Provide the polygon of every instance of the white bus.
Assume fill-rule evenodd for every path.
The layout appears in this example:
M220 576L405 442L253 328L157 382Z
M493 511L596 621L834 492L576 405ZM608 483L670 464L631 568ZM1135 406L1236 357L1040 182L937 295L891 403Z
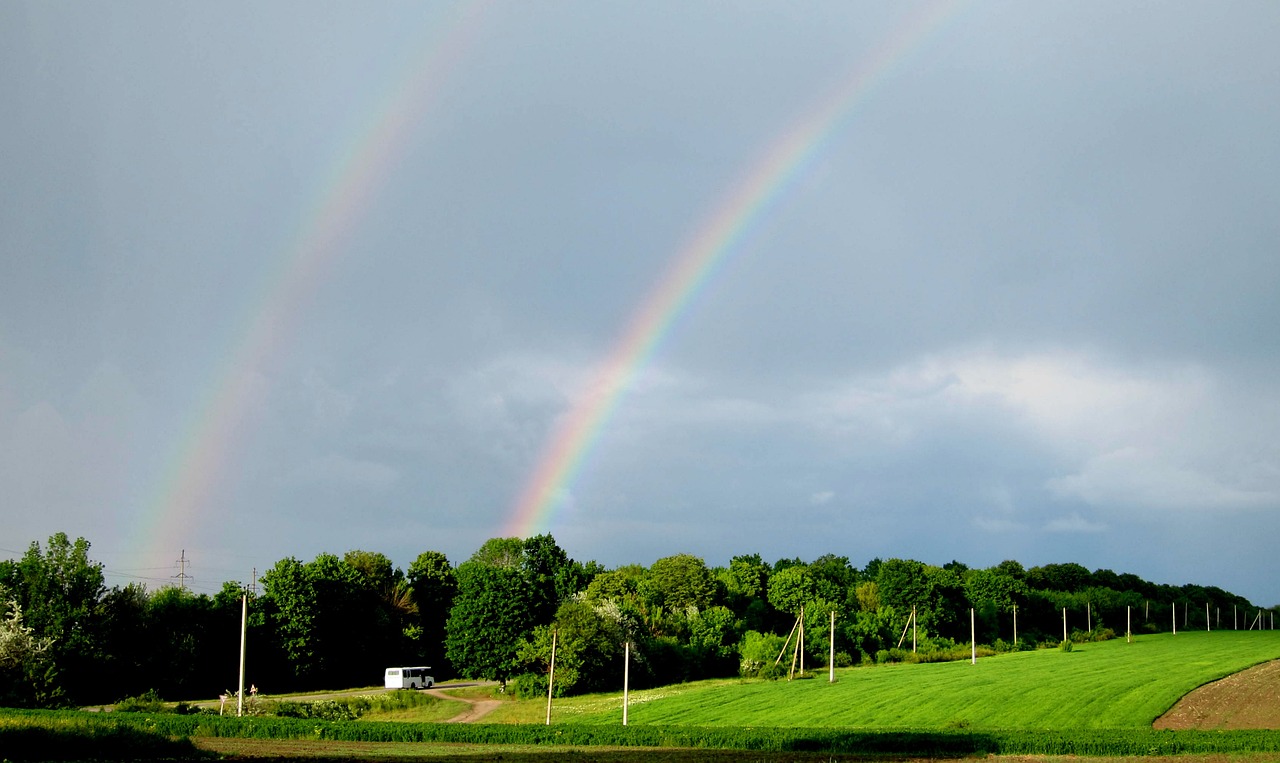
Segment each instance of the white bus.
M395 667L387 668L385 672L385 687L389 689L415 688L419 689L432 687L435 679L427 673L432 669L424 666L422 667Z

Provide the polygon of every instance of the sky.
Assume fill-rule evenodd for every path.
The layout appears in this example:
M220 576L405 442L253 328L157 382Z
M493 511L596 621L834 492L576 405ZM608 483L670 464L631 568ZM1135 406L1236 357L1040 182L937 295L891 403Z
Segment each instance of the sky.
M1280 6L1273 2L673 2L84 3L14 1L0 4L0 474L0 559L58 532L87 538L111 585L174 583L180 571L199 592L259 575L280 559L359 549L382 552L403 568L428 549L461 563L488 538L550 532L571 557L615 567L687 552L720 566L736 555L917 559L931 564L1078 563L1166 583L1216 585L1263 605L1280 604L1280 140Z

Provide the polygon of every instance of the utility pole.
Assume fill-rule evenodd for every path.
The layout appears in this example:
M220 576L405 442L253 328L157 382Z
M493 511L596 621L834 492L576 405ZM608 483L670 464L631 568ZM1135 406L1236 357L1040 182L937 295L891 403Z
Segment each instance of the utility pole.
M545 725L550 725L551 720L552 696L555 661L558 631L553 630L553 638L548 679L548 691L546 715L546 721Z
M976 636L975 613L974 607L970 609L971 618L971 664L976 664Z
M628 639L624 646L624 684L623 701L622 726L628 726L629 685L629 665L630 659L629 655L630 649L630 642Z
M830 634L829 657L829 683L834 683L834 636L835 612L833 609L830 614Z
M237 697L237 717L243 716L245 670L246 643L247 629L247 603L248 593L247 589L242 596L242 627L240 653L239 674L239 683Z
M185 591L186 589L186 581L191 577L185 571L189 560L185 559L185 549L183 549L180 556L180 559L175 562L175 564L179 565L179 573L173 577L178 578L180 588Z

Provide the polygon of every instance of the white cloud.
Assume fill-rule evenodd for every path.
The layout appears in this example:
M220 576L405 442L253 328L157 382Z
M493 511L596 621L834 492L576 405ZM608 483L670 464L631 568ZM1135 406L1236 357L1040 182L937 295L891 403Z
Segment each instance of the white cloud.
M1107 525L1090 521L1081 516L1078 512L1072 512L1071 514L1051 520L1045 524L1044 529L1051 533L1074 533L1078 534L1085 533L1090 534L1103 532L1108 529Z
M810 496L810 503L815 506L821 506L829 503L835 498L836 492L828 490L815 493Z
M926 434L964 437L976 426L1005 426L1008 449L1020 448L1019 438L1044 451L1059 467L1044 477L1041 486L1053 499L1082 501L1093 506L1122 509L1226 509L1280 505L1280 476L1267 435L1280 424L1271 389L1229 391L1210 368L1194 364L1119 365L1085 352L1059 351L1003 355L988 349L969 349L931 355L876 376L861 377L836 394L813 398L811 416L816 427L846 441L872 442L876 448L907 451ZM986 490L986 497L1006 521L1013 517L1010 493Z
M1273 490L1247 490L1227 484L1220 479L1197 470L1178 466L1161 459L1159 454L1133 447L1127 447L1090 458L1077 473L1048 480L1045 485L1059 498L1078 499L1097 506L1114 505L1190 510L1219 509L1250 509L1280 504L1280 494Z

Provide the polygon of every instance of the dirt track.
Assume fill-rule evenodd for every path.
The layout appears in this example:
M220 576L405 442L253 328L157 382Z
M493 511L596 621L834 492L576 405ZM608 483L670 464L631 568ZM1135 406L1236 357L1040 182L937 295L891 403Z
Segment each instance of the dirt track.
M1280 659L1250 668L1199 688L1182 698L1172 709L1153 724L1156 729L1280 729Z
M476 722L496 709L502 703L497 700L478 700L445 694L441 689L427 689L426 693L442 699L467 703L467 709L446 721L450 723L472 723Z

